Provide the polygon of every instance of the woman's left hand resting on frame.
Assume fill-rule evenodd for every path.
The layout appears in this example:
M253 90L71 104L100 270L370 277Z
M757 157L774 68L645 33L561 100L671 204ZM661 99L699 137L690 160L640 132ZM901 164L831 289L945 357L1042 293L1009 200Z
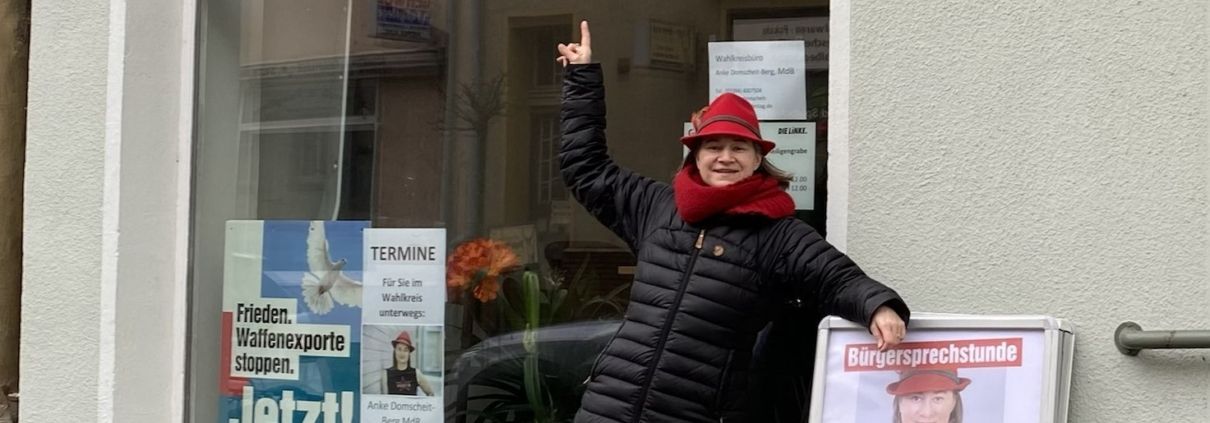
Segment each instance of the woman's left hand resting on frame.
M875 312L871 320L871 324L869 328L870 332L875 338L879 351L885 351L899 344L903 340L906 335L906 326L899 314L889 307L885 306L881 306Z

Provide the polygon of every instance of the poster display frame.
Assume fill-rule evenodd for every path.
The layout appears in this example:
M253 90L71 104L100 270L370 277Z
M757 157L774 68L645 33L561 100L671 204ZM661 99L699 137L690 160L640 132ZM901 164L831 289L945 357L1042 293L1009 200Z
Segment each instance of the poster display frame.
M1043 343L1041 401L1040 415L1038 421L1044 423L1067 423L1075 335L1071 323L1063 319L1038 315L974 315L931 313L914 313L908 326L909 342L913 333L953 330L962 331L1041 331ZM868 334L868 328L835 316L827 316L819 323L809 418L809 423L824 423L824 400L827 388L829 342L833 333L858 331Z

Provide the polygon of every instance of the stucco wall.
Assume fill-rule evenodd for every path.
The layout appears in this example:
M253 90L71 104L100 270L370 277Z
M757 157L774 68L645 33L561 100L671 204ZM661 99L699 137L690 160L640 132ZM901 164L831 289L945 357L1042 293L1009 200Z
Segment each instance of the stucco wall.
M112 390L101 395L112 395L114 422L179 422L183 413L186 313L185 252L187 248L189 146L192 142L193 43L192 31L196 7L192 0L122 0L125 12L122 23L123 47L121 87L111 87L111 97L121 95L121 128L118 154L118 174L108 178L121 187L116 201L106 199L106 208L118 207L116 262L112 281L101 280L113 284L114 329L111 349L113 378Z
M88 1L65 7L49 2L36 2L32 5L25 191L21 369L21 421L95 421L98 408L98 375L101 255L102 188L104 177L106 78L109 10L105 1Z
M1207 3L1199 2L1074 1L1068 2L860 1L851 2L850 84L847 249L866 270L899 288L916 310L969 313L1043 313L1072 320L1078 332L1070 414L1073 422L1205 422L1210 416L1210 369L1207 351L1145 352L1139 357L1124 357L1114 349L1112 335L1119 322L1133 319L1147 329L1210 329L1210 284L1208 232L1208 181Z
M76 2L70 7L43 2L33 4L26 153L21 358L21 422L179 422L183 405L185 340L184 243L176 234L183 234L188 204L186 174L191 123L193 2L183 0L118 0Z

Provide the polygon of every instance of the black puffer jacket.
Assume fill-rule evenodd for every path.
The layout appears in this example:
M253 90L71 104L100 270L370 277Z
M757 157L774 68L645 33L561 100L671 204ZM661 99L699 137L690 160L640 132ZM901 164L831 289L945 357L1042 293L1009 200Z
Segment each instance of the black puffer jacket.
M851 260L824 241L811 227L793 218L773 220L754 216L723 216L696 225L685 222L678 215L670 185L640 176L618 166L608 156L605 141L605 99L600 65L568 65L563 86L561 167L563 178L576 199L631 247L638 259L628 310L619 330L593 366L576 422L689 422L748 421L747 385L753 346L758 332L769 322L773 310L787 299L801 298L822 313L838 315L867 326L874 311L883 304L893 307L907 321L908 308L893 290L867 277Z

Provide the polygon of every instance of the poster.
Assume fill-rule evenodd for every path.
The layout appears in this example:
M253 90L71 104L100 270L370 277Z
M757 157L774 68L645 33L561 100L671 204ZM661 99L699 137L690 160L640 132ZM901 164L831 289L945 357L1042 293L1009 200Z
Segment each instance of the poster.
M930 313L914 313L906 339L896 347L880 352L867 329L837 317L827 317L820 324L810 423L886 422L897 423L932 422L1050 423L1065 422L1074 340L1072 329L1065 321L1047 316L984 316Z
M732 92L745 98L753 105L759 120L807 120L804 40L784 41L710 42L708 49L711 99L725 92Z
M358 365L360 357L362 284L362 231L369 223L362 221L317 222L302 221L230 221L226 227L226 254L224 266L219 423L252 423L290 421L351 423L359 421Z
M790 174L794 177L787 190L793 199L797 210L814 210L816 175L815 171L816 157L816 139L815 122L760 122L759 127L762 137L776 144L776 148L767 155L768 159L779 168ZM693 128L691 123L685 122L683 126L683 135L688 135ZM688 155L688 147L682 152Z
M445 267L446 259L446 235L444 229L395 229L375 228L366 230L364 244L366 293L362 320L361 389L362 397L361 414L366 422L399 423L442 422L443 418L442 390L444 385L444 305L446 301Z
M316 422L331 423L379 422L386 423L443 422L442 390L444 383L445 234L443 229L370 229L366 221L230 221L227 225L223 288L220 423Z

